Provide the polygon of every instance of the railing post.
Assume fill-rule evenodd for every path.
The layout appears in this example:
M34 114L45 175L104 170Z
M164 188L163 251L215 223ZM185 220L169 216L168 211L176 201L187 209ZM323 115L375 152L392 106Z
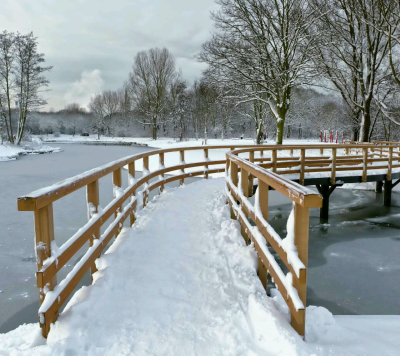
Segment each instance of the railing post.
M99 199L99 184L98 180L95 181L87 185L87 201L88 221L92 218L94 214L98 213ZM94 232L94 233L90 239L90 246L93 246L94 239L98 239L100 236L100 228ZM93 264L90 268L92 279L93 282L93 275L97 270L95 263L93 263Z
M159 169L163 169L165 168L164 163L164 153L160 153L159 156ZM159 193L161 194L163 192L164 188L164 184L161 184L160 188L159 189ZM160 173L162 174L160 175L162 180L164 180L164 173Z
M249 197L253 195L253 177L250 173L249 175L248 194ZM254 163L254 151L251 151L249 154L249 161L252 163Z
M149 170L149 157L147 156L145 157L143 157L143 175L147 175ZM144 190L143 193L143 208L146 206L148 197L148 194L146 190ZM149 184L145 184L146 187Z
M241 168L241 188L245 197L249 197L249 175L247 171L242 167Z
M308 257L309 223L309 207L303 207L299 204L295 204L294 209L294 222L295 246L296 246L299 258L303 263L306 268L307 273ZM297 289L298 294L305 308L306 308L307 274L304 283L300 283L300 281L294 274L293 279L293 287ZM304 309L304 319L302 323L298 323L292 315L291 324L293 328L297 331L299 335L304 336L305 334L305 320L306 317Z
M185 160L184 155L185 151L183 150L182 150L178 153L180 153L180 158L181 164L185 165ZM180 181L180 182L181 187L184 183L184 177L182 177ZM185 172L184 168L181 169L182 174L186 173Z
M114 185L113 194L114 198L118 197L117 196L117 192L122 186L121 168L117 168L113 173L113 187ZM122 206L122 205L118 207L118 208L114 215L115 215L115 220L117 217L119 212L120 214ZM117 237L121 230L121 228L118 228L118 233L117 231L116 237Z
M260 159L260 164L262 164L264 160L263 159L264 155L264 151L262 150L260 151L260 155L261 161Z
M242 191L244 196L247 197L249 196L248 191L249 193L249 175L247 171L242 167L241 166L240 177L240 185L239 189L243 190ZM244 224L240 224L241 226L241 234L247 246L250 242L248 235L245 228Z
M305 149L301 149L300 163L300 178L299 183L302 185L304 185L305 167Z
M275 172L276 172L277 168L277 150L272 150L272 171Z
M206 163L208 161L209 158L209 154L208 149L204 149L204 155ZM208 163L205 164L205 179L208 179L208 167L209 167Z
M268 207L269 191L269 187L266 183L259 179L258 184L258 197L261 214L264 220L268 221ZM259 256L258 261L258 275L261 282L268 294L267 286L268 274L267 269L264 264L268 261L262 261ZM268 247L268 243L266 242L266 243Z
M392 180L392 176L391 178L392 173L393 157L393 148L391 145L389 148L388 166L387 176L387 180Z
M134 181L135 177L135 161L134 161L128 164L128 185L132 185ZM131 227L134 223L136 219L135 215L135 211L133 210L130 215L130 225ZM135 195L135 190L130 198L133 199Z
M368 148L363 148L363 169L362 178L362 182L366 182L367 181L367 177L368 161Z
M230 177L233 185L237 188L238 186L238 168L237 164L231 161L230 166ZM231 217L232 219L236 219L233 208L231 208Z
M35 238L36 258L38 272L42 267L44 261L51 256L51 242L54 241L54 232L53 209L52 202L42 208L34 211ZM54 323L58 316L58 310L50 319L42 320L39 319L42 330L42 335L46 338L50 330L50 324ZM56 274L46 286L48 290L52 291L57 283L57 278ZM39 298L40 306L43 302L45 297L45 292L41 287L39 290Z
M336 164L337 150L338 149L334 148L332 150L332 159L331 176L331 185L335 185L336 183Z
M324 148L320 148L320 155L323 156L324 152Z

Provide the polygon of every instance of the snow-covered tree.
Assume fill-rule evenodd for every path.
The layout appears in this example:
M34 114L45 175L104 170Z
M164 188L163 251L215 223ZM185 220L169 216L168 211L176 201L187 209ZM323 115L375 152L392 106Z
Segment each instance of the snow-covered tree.
M311 66L312 58L315 54L316 36L312 36L313 26L316 16L309 6L308 1L304 0L217 0L221 10L212 14L216 30L211 40L205 43L199 59L209 64L211 70L214 70L227 85L234 86L239 93L238 100L242 102L258 100L267 104L276 119L277 129L276 140L278 144L282 143L285 118L290 106L291 94L294 87L310 83L310 79L315 73Z
M153 139L157 139L157 133L160 125L164 124L168 118L164 115L169 103L169 90L173 81L176 76L175 61L170 51L166 49L153 48L147 51L141 51L136 55L132 69L129 75L128 86L132 104L138 120L141 124L151 126Z
M392 5L384 9L374 0L365 0L361 1L355 0L314 0L315 8L320 11L319 36L321 43L319 50L318 65L322 72L339 92L351 110L353 127L356 132L359 124L359 141L368 141L371 128L371 115L374 100L377 96L377 89L382 81L387 79L389 69L387 63L387 58L389 51L388 40L384 33L389 30L385 19L393 9L394 1L389 1Z

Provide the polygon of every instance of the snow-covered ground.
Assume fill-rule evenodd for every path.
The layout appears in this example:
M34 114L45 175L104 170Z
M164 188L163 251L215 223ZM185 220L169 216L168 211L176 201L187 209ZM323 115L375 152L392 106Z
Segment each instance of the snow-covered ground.
M60 152L60 148L55 147L51 147L43 144L41 140L37 138L33 138L32 142L21 142L21 145L18 146L14 145L7 145L9 144L0 145L0 162L8 161L12 160L16 160L18 156L29 154L39 154L56 152Z
M96 135L91 135L87 137L75 135L75 136L62 134L56 138L52 135L48 136L44 135L39 135L43 142L88 143L136 143L158 148L164 148L187 147L200 146L204 144L204 139L197 139L191 138L181 142L173 138L167 138L161 137L156 140L146 137L113 137L101 136L99 141ZM228 139L207 139L207 145L247 145L256 144L253 138L246 138L242 139L238 138L230 138ZM316 144L320 143L318 139L306 139L302 140L294 139L285 139L283 144ZM270 139L265 142L267 144L274 144L275 140Z
M311 306L307 307L306 343L291 329L286 308L279 293L274 289L272 299L266 295L256 273L257 258L253 246L245 246L238 222L231 219L224 194L224 178L196 182L172 191L168 190L140 212L133 228L125 229L106 254L98 259L94 285L79 290L59 318L46 341L41 337L38 324L27 324L0 336L0 355L237 355L397 355L400 348L400 316L334 316L324 308Z

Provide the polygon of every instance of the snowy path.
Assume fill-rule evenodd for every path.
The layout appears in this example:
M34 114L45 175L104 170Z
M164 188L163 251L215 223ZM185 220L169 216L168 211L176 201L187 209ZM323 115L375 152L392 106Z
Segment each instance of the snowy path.
M357 323L353 319L352 329L346 329L346 316L337 323L327 309L312 307L307 311L309 344L305 343L290 327L286 315L282 312L278 297L268 298L256 274L256 257L253 247L245 245L236 221L231 220L223 192L224 179L212 179L194 183L165 193L141 211L133 228L125 229L105 255L99 259L95 284L81 289L73 298L52 328L46 344L40 336L37 324L24 325L13 331L0 336L0 355L229 355L388 355L400 345L395 336L400 328L399 318L394 318L392 323L370 348L366 341L371 328L365 328L363 336L357 333ZM368 325L368 317L361 320L362 325Z

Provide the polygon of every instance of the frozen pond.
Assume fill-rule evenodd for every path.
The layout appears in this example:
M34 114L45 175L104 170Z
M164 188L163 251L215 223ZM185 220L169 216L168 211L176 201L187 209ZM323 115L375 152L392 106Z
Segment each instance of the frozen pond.
M383 207L383 195L368 191L343 189L337 188L330 197L330 210L329 223L321 225L319 219L319 209L312 209L310 219L310 232L309 249L307 305L315 305L327 307L333 314L363 314L367 315L388 314L400 314L400 301L398 297L400 290L400 194L393 191L391 208ZM282 200L277 202L270 210L270 223L281 236L285 237L286 222L292 204L282 204ZM279 193L273 192L275 196Z
M382 196L371 192L337 189L331 196L330 225L319 225L319 210L312 211L310 234L308 286L308 304L325 306L335 314L400 314L400 300L397 296L400 292L400 194L393 193L393 208L382 207ZM16 198L32 191L125 156L149 150L145 147L103 146L60 144L63 152L54 154L25 156L16 161L0 163L0 332L6 332L25 322L37 322L38 296L34 274L36 270L33 233L33 212L17 212ZM82 189L54 203L55 236L59 245L86 222L86 192ZM272 192L275 201L270 210L271 223L283 237L290 205ZM100 180L100 204L104 207L112 198L111 175ZM62 272L61 276L66 274L72 266L68 265ZM126 187L126 172L123 172L123 183ZM89 283L88 276L83 283Z

